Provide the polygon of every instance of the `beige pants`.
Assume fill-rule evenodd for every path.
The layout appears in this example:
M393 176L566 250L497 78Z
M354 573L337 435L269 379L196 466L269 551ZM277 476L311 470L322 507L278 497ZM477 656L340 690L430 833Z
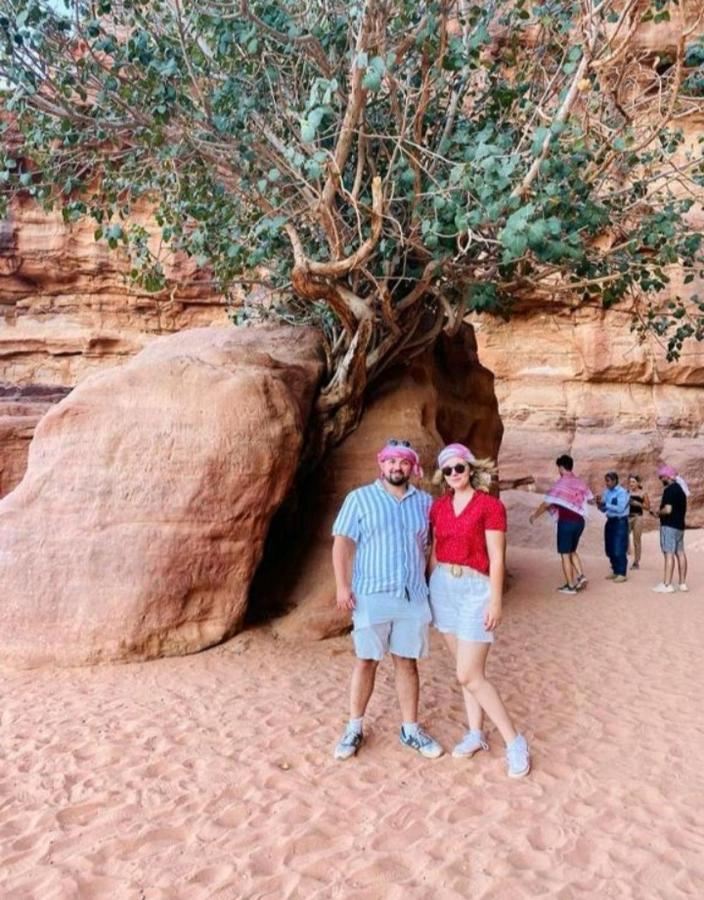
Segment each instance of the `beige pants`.
M641 556L641 539L643 527L643 516L641 515L629 516L629 530L632 535L633 540L634 562L639 564Z

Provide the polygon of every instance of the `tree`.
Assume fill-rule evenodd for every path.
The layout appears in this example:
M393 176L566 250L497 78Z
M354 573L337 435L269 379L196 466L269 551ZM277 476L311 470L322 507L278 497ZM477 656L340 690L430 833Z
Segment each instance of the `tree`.
M517 302L630 304L635 330L665 335L673 357L686 337L704 338L704 304L663 295L673 266L684 269L686 282L702 276L702 235L689 224L688 214L704 181L701 150L684 149L677 119L703 103L697 92L681 86L702 83L701 15L686 17L675 0L584 0L580 2L364 0L64 0L65 8L31 0L0 0L0 66L6 115L23 136L20 152L6 153L0 172L7 201L15 191L27 191L45 206L61 206L67 220L90 214L97 222L96 239L131 250L134 278L149 289L163 289L163 263L144 229L129 222L135 202L151 202L163 249L184 251L211 267L224 292L236 283L262 282L277 294L276 313L289 321L315 323L326 333L329 375L318 402L323 444L340 439L357 423L367 385L390 363L428 348L443 328L453 332L469 310L508 315ZM688 23L670 51L657 57L632 40L642 22L665 21L673 10ZM238 316L257 315L257 307L245 307Z

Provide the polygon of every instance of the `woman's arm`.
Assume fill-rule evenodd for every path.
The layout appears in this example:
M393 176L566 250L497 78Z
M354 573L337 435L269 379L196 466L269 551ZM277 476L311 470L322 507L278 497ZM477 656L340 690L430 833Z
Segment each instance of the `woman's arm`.
M493 530L485 531L490 568L490 601L484 617L485 628L489 631L496 629L501 622L502 614L502 602L505 572L505 560L506 538L505 532Z
M650 511L650 501L649 497L647 493L643 493L643 506L644 510Z
M433 531L432 535L431 546L427 567L427 574L429 578L432 574L438 563L436 553L436 537Z

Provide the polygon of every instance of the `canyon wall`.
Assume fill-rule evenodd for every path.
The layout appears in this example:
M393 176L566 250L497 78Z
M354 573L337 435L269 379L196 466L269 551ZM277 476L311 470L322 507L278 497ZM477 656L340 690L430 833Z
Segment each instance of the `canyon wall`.
M560 452L573 451L580 469L597 485L605 468L617 467L624 475L635 469L646 477L652 493L660 490L653 476L657 462L664 459L678 467L693 485L690 522L704 524L704 475L699 461L704 410L704 349L690 342L678 363L666 363L663 349L654 342L639 344L631 330L629 313L617 310L576 309L542 303L521 311L508 323L487 318L474 320L481 362L496 375L496 391L505 428L501 455L502 477L511 478L533 473L541 491L554 475L554 459ZM0 497L16 485L24 470L27 448L35 423L47 407L52 391L71 388L86 374L126 361L158 335L198 326L227 323L227 305L204 274L184 259L173 260L169 274L172 290L158 296L130 288L125 279L128 261L94 241L91 221L68 226L58 216L46 214L28 203L15 206L9 219L0 224L0 402ZM681 33L695 21L701 0L688 0L671 10L671 21L640 26L631 39L644 51L644 65L664 54L671 54ZM701 149L699 139L704 130L704 118L694 103L675 123L686 134L682 152ZM693 209L694 222L704 228L700 204ZM704 284L690 286L704 296Z

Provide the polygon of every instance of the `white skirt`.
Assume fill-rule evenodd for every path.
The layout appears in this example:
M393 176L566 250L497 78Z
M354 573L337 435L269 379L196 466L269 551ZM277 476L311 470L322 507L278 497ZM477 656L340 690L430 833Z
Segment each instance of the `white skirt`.
M434 625L440 632L453 634L459 639L467 641L487 643L494 643L494 634L486 629L484 623L484 616L490 600L490 577L479 574L464 573L460 576L454 576L448 567L439 563L432 573L429 584L430 602Z

